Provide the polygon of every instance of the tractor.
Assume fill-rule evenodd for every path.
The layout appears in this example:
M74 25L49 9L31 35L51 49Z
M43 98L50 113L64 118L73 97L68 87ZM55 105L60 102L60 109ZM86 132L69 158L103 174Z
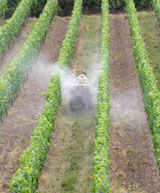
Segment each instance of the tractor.
M78 69L77 71L76 69L76 75L77 75L72 84L72 87L70 91L70 100L69 104L70 106L70 110L73 112L78 112L83 110L88 111L92 109L92 98L90 89L90 85L88 80L86 70L82 70Z

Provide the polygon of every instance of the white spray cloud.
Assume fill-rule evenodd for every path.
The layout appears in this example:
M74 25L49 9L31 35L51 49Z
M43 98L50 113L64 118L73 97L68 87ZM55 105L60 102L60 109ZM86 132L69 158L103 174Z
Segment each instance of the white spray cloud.
M66 69L58 68L60 67L56 64L55 64L52 71L54 72L58 72L60 75L61 80L62 94L62 101L64 105L68 105L70 100L71 100L71 89L73 88L76 76L76 69L64 68ZM97 102L98 84L98 69L99 65L95 63L94 62L91 66L91 68L87 70L87 76L89 83L90 86L89 87L92 97L92 104L95 106Z
M115 95L111 95L111 112L112 120L115 121L119 121L124 120L133 121L139 123L142 121L140 120L146 119L146 116L144 112L144 105L142 109L143 102L142 104L142 100L143 101L141 94L135 89L130 89L126 90L122 91L124 92L113 94Z

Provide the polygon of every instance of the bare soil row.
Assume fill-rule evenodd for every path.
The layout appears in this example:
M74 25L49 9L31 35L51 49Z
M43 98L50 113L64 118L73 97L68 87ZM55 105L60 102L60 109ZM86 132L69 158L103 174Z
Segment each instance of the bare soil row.
M147 117L144 108L143 96L138 79L135 62L132 50L132 42L129 31L129 24L126 15L122 14L110 16L111 24L111 37L110 60L110 86L111 108L110 117L111 121L110 134L110 151L111 173L111 179L113 192L117 193L120 192L144 192L151 193L160 192L160 180L156 166L156 161L155 161L153 145L150 131L148 127Z

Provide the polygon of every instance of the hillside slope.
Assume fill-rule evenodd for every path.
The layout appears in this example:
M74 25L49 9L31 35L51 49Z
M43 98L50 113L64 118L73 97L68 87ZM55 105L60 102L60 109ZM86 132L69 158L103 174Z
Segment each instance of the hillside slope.
M66 88L64 92L63 101L62 105L58 113L56 122L54 130L52 137L52 141L47 157L46 163L41 176L39 180L39 190L44 193L64 193L68 192L73 193L89 193L92 187L93 160L94 148L95 133L96 121L96 99L93 102L93 107L92 111L88 112L83 111L78 113L72 113L69 108L68 99L67 85L63 83ZM71 66L71 70L80 69L84 69L88 70L89 81L91 81L91 87L96 89L97 83L97 72L100 56L100 39L101 31L100 27L101 21L101 17L97 15L90 15L92 16L83 15L81 19L80 27L75 52ZM67 84L72 84L70 77ZM95 97L96 97L96 93L94 93ZM67 77L65 80L67 81Z
M21 48L26 40L27 40L28 37L30 32L31 32L33 27L36 22L36 18L28 18L22 27L22 28L19 33L18 35L10 45L8 49L7 47L5 54L4 52L3 57L0 63L0 75L6 70L8 66L12 61L14 57L18 54L21 49Z
M9 192L8 186L7 184L11 178L13 174L19 167L19 162L18 160L20 155L28 145L29 140L33 130L36 125L37 120L38 120L43 109L44 102L45 98L40 94L43 92L47 92L49 80L50 80L50 74L54 65L58 58L60 48L66 32L69 21L69 18L63 18L55 17L52 22L47 36L43 46L42 47L39 56L34 60L31 71L30 69L28 80L19 94L19 96L12 107L9 109L7 118L5 120L3 125L1 125L0 134L0 149L1 153L0 158L0 170L2 174L0 177L0 188L3 193Z
M135 62L132 50L132 43L129 31L129 24L125 14L110 15L111 29L110 68L110 86L111 108L110 117L111 121L110 134L110 152L111 174L111 180L113 193L127 192L144 193L151 193L160 192L160 180L154 154L154 151L151 134L148 126L147 117L145 112L142 92L136 71Z

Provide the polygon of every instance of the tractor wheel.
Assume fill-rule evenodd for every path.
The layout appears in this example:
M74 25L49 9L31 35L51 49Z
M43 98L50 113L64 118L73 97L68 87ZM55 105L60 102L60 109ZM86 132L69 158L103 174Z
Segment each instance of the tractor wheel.
M70 105L70 110L71 112L75 112L76 110L75 105L73 101L70 101L69 107Z

